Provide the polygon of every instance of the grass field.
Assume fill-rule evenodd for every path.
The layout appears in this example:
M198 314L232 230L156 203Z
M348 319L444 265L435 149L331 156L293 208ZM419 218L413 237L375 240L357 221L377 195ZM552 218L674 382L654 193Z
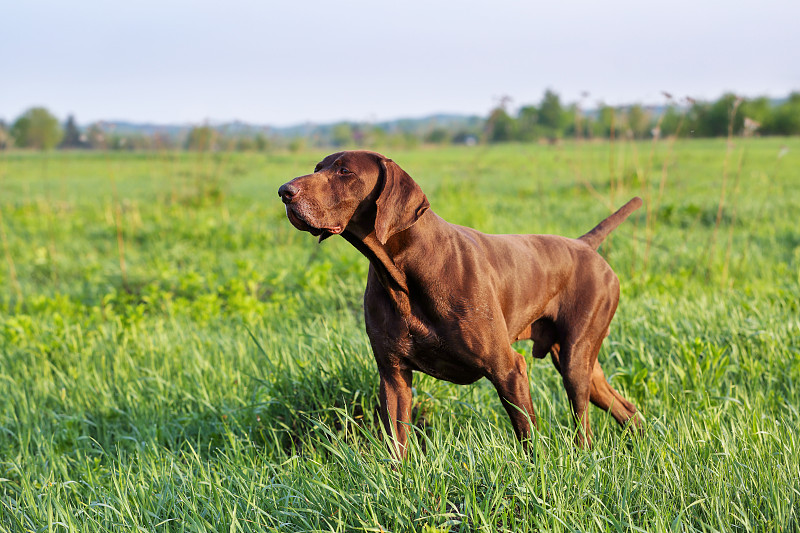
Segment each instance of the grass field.
M531 458L518 445L494 389L485 380L464 388L415 374L415 424L408 461L398 464L388 453L376 415L378 378L363 324L361 300L368 262L340 237L322 243L290 226L276 191L289 178L310 172L323 153L277 154L98 153L0 154L0 531L632 531L796 531L800 520L800 138L621 143L436 148L387 153L420 183L436 212L448 220L490 232L582 234L632 195L642 195L647 205L619 228L601 250L621 278L623 298L600 356L610 382L641 409L648 429L641 439L622 433L606 413L591 408L595 447L590 451L575 450L569 409L560 379L549 360L528 360L533 401L540 423Z

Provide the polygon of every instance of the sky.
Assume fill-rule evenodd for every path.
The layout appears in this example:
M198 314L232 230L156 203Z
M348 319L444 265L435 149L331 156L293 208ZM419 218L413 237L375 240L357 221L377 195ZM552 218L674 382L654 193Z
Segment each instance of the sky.
M379 2L355 0L317 1L189 1L27 0L4 3L0 24L0 118L10 122L31 106L43 105L61 119L72 113L80 125L102 119L181 124L238 120L280 126L310 122L371 121L449 113L486 115L503 97L510 97L510 109L539 102L547 87L557 91L565 102L580 102L582 106L665 103L664 90L678 98L715 99L728 90L741 95L781 97L800 88L800 0L677 0L667 3L620 0L527 1L489 0Z

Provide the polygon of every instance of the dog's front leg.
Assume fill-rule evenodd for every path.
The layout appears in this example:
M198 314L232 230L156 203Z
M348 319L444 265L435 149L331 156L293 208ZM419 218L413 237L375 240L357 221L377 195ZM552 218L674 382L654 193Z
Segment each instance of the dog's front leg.
M407 429L411 419L412 395L412 371L408 369L392 369L380 370L380 408L381 418L388 435L394 438L394 453L401 459L406 457Z

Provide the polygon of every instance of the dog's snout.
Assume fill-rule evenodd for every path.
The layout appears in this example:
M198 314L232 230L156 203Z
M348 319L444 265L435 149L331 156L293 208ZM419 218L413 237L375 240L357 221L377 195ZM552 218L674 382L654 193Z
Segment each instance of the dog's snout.
M290 183L286 183L280 187L278 193L282 200L285 204L289 204L300 190L295 186Z

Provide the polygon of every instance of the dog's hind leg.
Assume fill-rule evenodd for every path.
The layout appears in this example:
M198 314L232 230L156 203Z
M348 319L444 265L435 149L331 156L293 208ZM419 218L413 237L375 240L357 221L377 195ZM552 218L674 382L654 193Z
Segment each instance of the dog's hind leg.
M637 430L641 430L641 422L636 414L637 410L635 406L625 398L609 384L600 365L599 361L595 361L591 377L590 400L592 404L610 413L623 429L630 422Z
M565 342L561 348L558 357L558 366L562 376L562 380L573 412L573 416L577 426L577 433L575 437L575 444L582 448L591 448L591 428L588 411L590 392L590 377L592 360L596 355L597 351L594 346L585 342Z

